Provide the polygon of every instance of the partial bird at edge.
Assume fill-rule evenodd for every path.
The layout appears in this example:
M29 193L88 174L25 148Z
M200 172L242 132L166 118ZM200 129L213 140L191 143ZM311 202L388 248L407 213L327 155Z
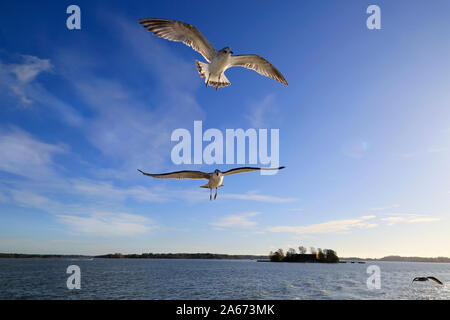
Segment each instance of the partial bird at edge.
M426 281L430 280L433 281L438 284L443 285L443 283L439 280L436 278L432 276L427 276L429 277L417 277L412 280L412 283L416 281Z

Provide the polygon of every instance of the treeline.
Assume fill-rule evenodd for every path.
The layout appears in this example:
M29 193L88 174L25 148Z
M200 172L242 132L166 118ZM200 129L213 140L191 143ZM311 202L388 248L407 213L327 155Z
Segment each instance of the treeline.
M96 258L117 258L140 259L229 259L248 260L265 258L265 256L249 255L232 255L224 254L202 253L154 253L132 254L126 254L116 253L114 254L109 254L96 256Z
M338 263L339 259L335 251L331 249L324 249L318 248L317 250L313 247L310 248L310 252L311 253L307 254L307 249L301 245L299 248L299 253L297 253L295 249L289 248L285 254L283 250L279 249L274 252L270 252L269 256L270 262L301 262L324 263Z
M7 253L0 253L0 258L91 258L91 256L70 255L54 254L27 254Z
M425 258L423 257L411 257L391 256L387 256L376 260L381 261L388 261L409 262L433 262L450 263L450 258L444 257Z

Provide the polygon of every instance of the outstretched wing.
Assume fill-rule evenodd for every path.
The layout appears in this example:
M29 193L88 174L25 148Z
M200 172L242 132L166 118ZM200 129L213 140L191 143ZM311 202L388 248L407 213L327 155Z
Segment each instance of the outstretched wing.
M210 63L216 53L216 50L201 33L198 29L191 25L180 21L163 19L155 19L151 18L149 19L139 19L139 23L143 25L144 28L156 35L165 39L178 42L182 42L201 54Z
M285 168L283 165L282 167L274 168L268 168L250 167L244 167L236 168L226 171L222 173L224 177L225 176L240 173L251 172L251 171L270 170L279 170Z
M416 277L412 280L411 284L412 283L416 281L422 281L420 280L421 278L420 277Z
M239 66L254 70L260 74L271 78L278 81L287 86L288 84L284 77L279 70L275 68L272 64L265 59L257 55L235 55L230 57L230 62L229 67L235 66Z
M186 171L188 170L182 171L172 172L168 173L154 174L147 173L137 169L140 172L145 175L156 178L171 179L204 179L209 180L210 178L210 174L204 172L198 171Z
M433 281L441 285L443 285L443 283L439 280L436 278L432 276L427 277L428 279Z

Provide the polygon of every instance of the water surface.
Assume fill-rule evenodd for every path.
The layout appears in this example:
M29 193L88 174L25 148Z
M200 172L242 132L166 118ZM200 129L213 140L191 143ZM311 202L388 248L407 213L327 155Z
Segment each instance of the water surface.
M362 264L267 263L248 260L205 260L171 259L57 259L28 258L24 259L0 259L0 299L290 299L450 299L450 263L377 262ZM81 290L68 290L66 283L69 276L66 272L68 265L78 265L81 270ZM367 267L374 264L380 267L381 289L369 290L366 283L369 276ZM432 275L444 282L444 287L430 281L410 283L414 277Z

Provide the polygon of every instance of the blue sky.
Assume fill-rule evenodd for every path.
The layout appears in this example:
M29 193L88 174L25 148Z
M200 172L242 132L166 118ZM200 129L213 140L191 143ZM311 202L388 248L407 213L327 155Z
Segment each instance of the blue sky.
M450 55L448 1L319 1L289 1L280 6L268 1L189 2L113 1L42 2L22 1L2 3L0 16L0 252L84 254L162 252L209 252L239 254L266 254L272 250L299 246L333 248L341 256L380 257L386 255L449 256L450 170ZM152 180L137 173L137 167L149 172L228 169L236 165L175 165L171 160L171 132L179 127L193 130L194 120L202 120L204 129L275 128L280 130L280 163L288 168L271 177L253 173L227 177L216 201L209 201L209 191L199 188L203 181ZM222 89L205 88L194 63L203 58L185 45L153 37L138 24L136 19L153 17L181 20L196 26L217 49L228 46L237 54L256 53L271 61L286 77L289 87L239 67L225 73L233 85ZM81 7L81 30L66 29L66 8L73 3ZM368 30L366 8L371 4L380 5L382 30Z

